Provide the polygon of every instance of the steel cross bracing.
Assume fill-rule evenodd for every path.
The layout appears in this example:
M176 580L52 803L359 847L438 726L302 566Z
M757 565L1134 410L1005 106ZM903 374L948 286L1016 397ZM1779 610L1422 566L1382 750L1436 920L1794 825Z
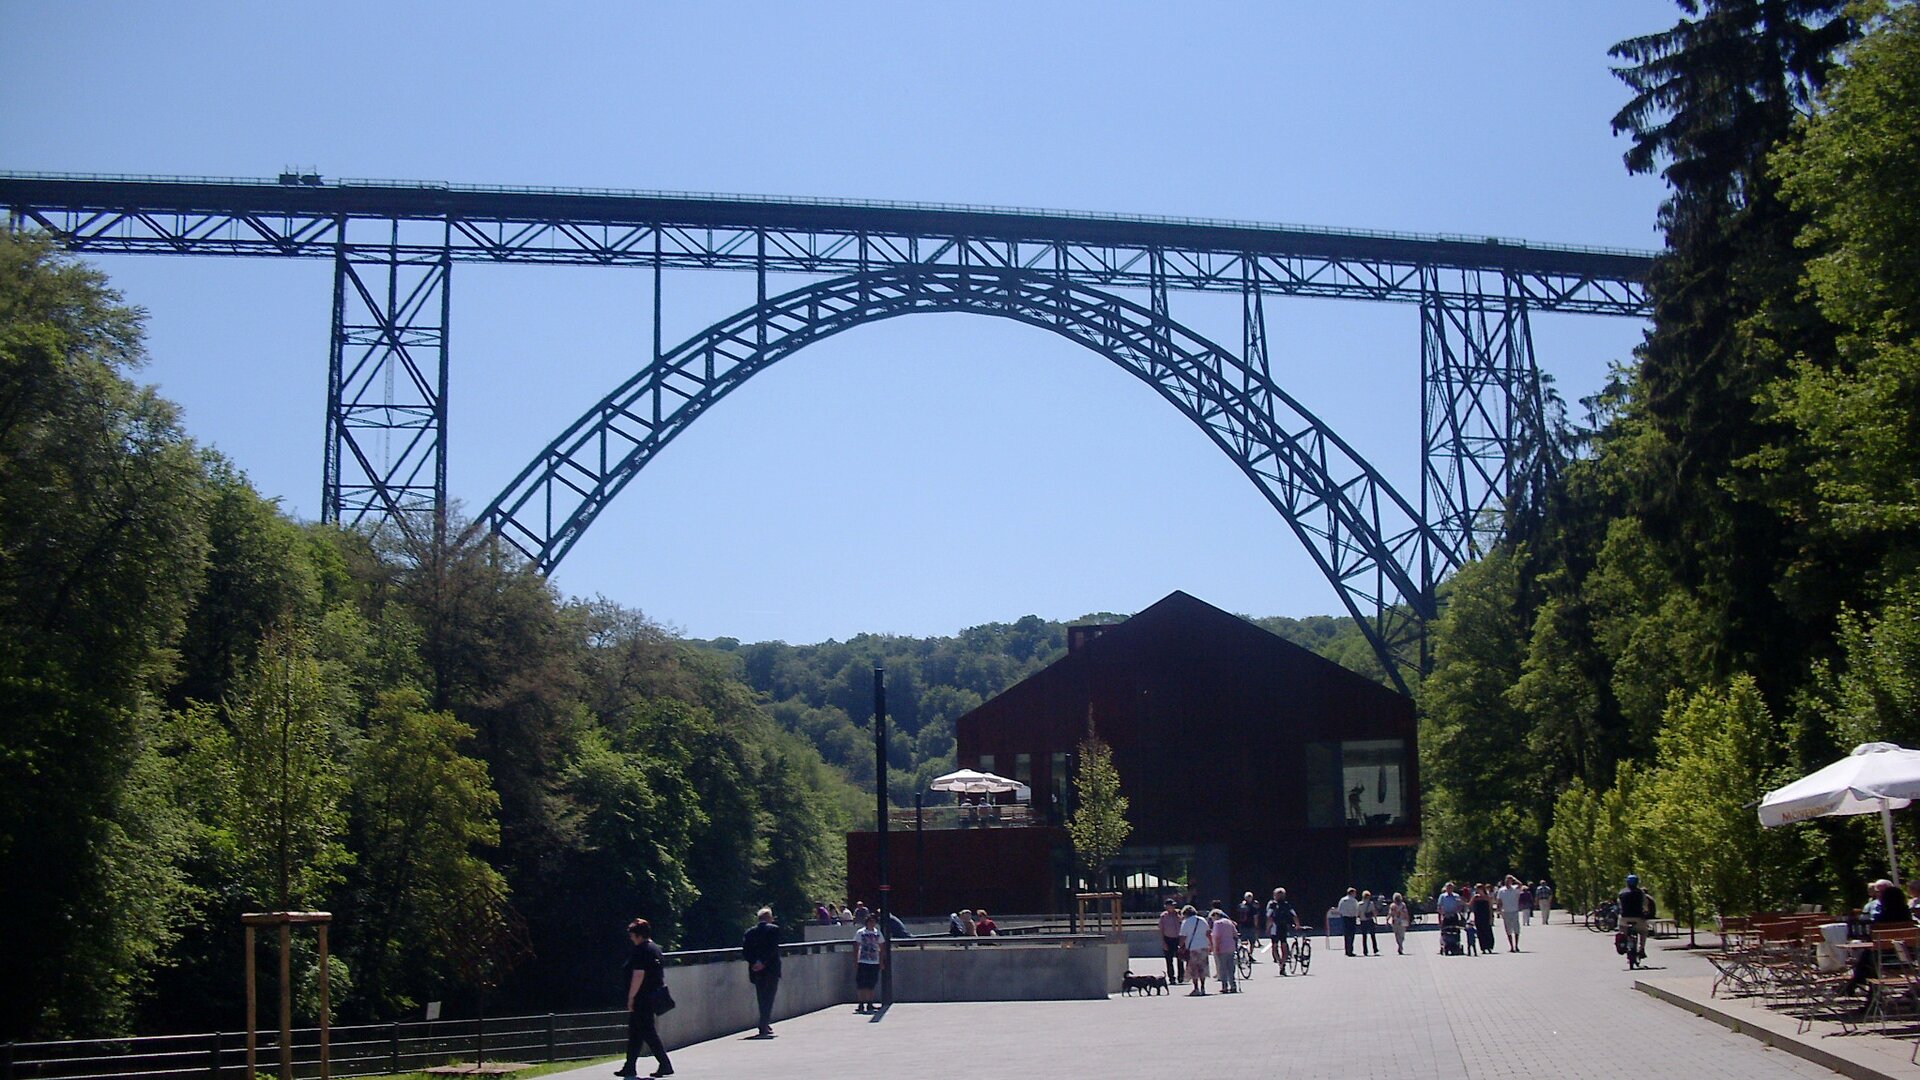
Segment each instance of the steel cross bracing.
M1269 296L1333 297L1420 305L1423 420L1419 529L1374 524L1371 541L1338 516L1318 534L1298 521L1320 504L1276 495L1305 480L1262 480L1254 453L1230 445L1263 430L1251 421L1216 436L1300 533L1402 684L1423 665L1408 655L1405 631L1429 615L1434 582L1498 530L1500 511L1553 466L1527 315L1541 311L1645 317L1648 254L1464 238L1352 232L1254 224L942 206L716 197L666 193L513 190L386 182L276 184L256 181L0 174L0 199L10 228L47 231L78 252L333 258L336 270L322 514L329 520L443 524L445 491L451 266L456 262L575 264L754 271L763 308L769 272L832 276L989 274L1039 287L1141 290L1160 335L1123 363L1159 386L1182 370L1168 293L1192 290L1241 292L1245 319L1239 367L1259 375L1240 388L1240 412L1278 418L1288 413L1269 376L1264 303ZM1366 498L1406 506L1367 469ZM1267 458L1274 468L1312 470L1310 454ZM1303 447L1332 436L1315 422L1297 433ZM1346 545L1355 543L1381 565L1363 572ZM578 532L553 553L531 548L549 569ZM1354 587L1370 571L1397 585ZM654 367L662 364L657 286ZM1207 409L1182 409L1207 427Z
M1431 556L1446 559L1413 509L1335 434L1244 359L1138 304L1073 283L1003 269L904 268L821 281L759 304L696 335L617 388L558 438L480 515L485 524L544 568L555 566L608 503L674 436L753 374L811 342L869 322L917 312L968 312L1002 317L1045 328L1098 351L1155 388L1234 460L1290 524L1379 648L1397 659L1393 671L1409 672L1420 621L1431 614L1431 590L1404 570Z

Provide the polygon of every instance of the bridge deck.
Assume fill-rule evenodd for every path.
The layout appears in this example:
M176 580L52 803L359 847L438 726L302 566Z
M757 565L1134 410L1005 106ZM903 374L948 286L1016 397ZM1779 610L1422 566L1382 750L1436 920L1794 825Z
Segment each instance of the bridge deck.
M55 232L78 250L328 258L344 246L409 254L444 252L456 261L543 262L783 270L836 273L904 263L975 265L1134 285L1158 281L1174 289L1224 290L1255 282L1274 292L1415 303L1426 289L1499 297L1506 286L1421 282L1419 269L1505 277L1537 309L1642 316L1651 253L1612 248L1541 244L1503 238L1373 231L1219 220L939 204L575 189L506 188L398 181L345 181L307 185L220 178L99 176L0 171L0 206L10 217Z

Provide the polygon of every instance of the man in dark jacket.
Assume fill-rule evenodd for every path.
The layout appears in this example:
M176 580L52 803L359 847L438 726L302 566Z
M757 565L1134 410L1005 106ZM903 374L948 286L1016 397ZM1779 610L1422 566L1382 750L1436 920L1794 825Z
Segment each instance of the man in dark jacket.
M749 978L756 988L759 1010L759 1036L772 1037L771 1019L781 973L780 932L770 908L764 907L757 912L757 923L744 934L741 951L749 966Z

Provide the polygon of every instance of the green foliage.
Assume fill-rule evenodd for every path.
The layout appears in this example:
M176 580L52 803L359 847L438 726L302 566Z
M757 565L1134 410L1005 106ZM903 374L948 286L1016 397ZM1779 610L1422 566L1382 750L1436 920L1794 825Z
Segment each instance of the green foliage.
M334 693L308 642L298 634L275 635L267 639L234 701L225 710L230 740L229 781L233 794L227 808L236 815L232 825L240 894L248 901L274 911L318 909L351 857L344 844L347 778L338 745Z
M164 947L177 920L166 907L178 898L166 867L141 868L137 848L148 841L169 852L168 822L149 817L156 789L144 738L154 717L153 694L170 675L175 640L205 562L199 464L169 405L125 380L142 359L139 312L123 305L98 273L57 255L39 239L0 233L0 643L0 881L0 918L13 942L7 979L0 981L0 1038L22 1038L123 1025L155 949Z
M1527 636L1520 603L1521 555L1503 548L1457 573L1446 590L1446 607L1435 636L1434 670L1420 689L1424 841L1417 859L1412 888L1428 896L1446 879L1495 880L1517 866L1537 865L1544 857L1547 806L1533 773L1527 746L1527 714L1510 703L1507 691L1520 680Z
M1635 846L1645 861L1650 879L1678 917L1691 924L1710 913L1743 914L1792 898L1817 850L1818 831L1804 828L1762 829L1752 806L1757 794L1792 780L1791 772L1782 767L1787 741L1750 678L1741 675L1724 690L1707 689L1688 696L1674 695L1659 736L1654 768L1640 791L1641 812L1633 819Z
M1920 566L1920 377L1920 133L1920 11L1903 3L1875 22L1853 51L1798 140L1780 147L1772 160L1787 198L1809 217L1800 241L1812 255L1805 276L1820 310L1841 331L1832 352L1801 350L1790 372L1771 387L1771 401L1801 437L1782 441L1755 459L1776 478L1805 476L1812 488L1776 483L1781 513L1805 524L1811 539L1795 572L1803 577L1840 583L1833 588L1857 608L1873 605L1876 591Z
M1920 747L1920 574L1895 581L1887 591L1879 612L1870 615L1850 612L1843 616L1840 637L1844 660L1837 670L1823 671L1828 704L1826 710L1840 747L1847 748L1866 742L1885 741Z
M1130 801L1122 795L1119 773L1113 763L1111 749L1090 727L1089 734L1077 746L1078 769L1075 777L1076 807L1066 821L1065 826L1078 863L1097 889L1104 884L1109 864L1120 851L1133 827L1126 819Z
M606 1003L585 972L602 964L628 918L647 913L683 946L726 945L764 901L795 913L844 880L843 834L859 792L733 678L733 660L682 643L638 615L602 602L567 605L518 557L459 529L446 546L292 523L219 456L198 451L179 433L171 406L125 380L141 356L139 313L123 307L98 275L32 239L0 233L0 641L0 876L0 912L19 948L0 992L0 1038L237 1027L241 1020L239 913L277 906L334 910L333 1000L343 1017L378 1019L429 996L453 1000L493 987L492 1007L556 1008ZM311 1018L318 965L308 936L295 937L296 1010ZM1033 655L1032 625L1008 633L1015 654ZM948 691L935 709L967 708L972 698ZM950 729L919 744L950 756Z
M411 1008L452 973L460 940L473 930L459 921L467 897L503 895L506 882L480 854L501 839L496 816L499 801L484 763L459 752L473 731L445 712L426 712L418 690L382 693L347 758L352 850L356 853L339 918L345 931L342 953L349 960L362 1006L383 1015Z
M1555 804L1547 839L1552 877L1558 902L1571 912L1589 910L1596 905L1608 886L1607 866L1611 861L1602 850L1607 838L1601 827L1602 801L1600 795L1588 789L1584 782L1576 778L1560 795Z

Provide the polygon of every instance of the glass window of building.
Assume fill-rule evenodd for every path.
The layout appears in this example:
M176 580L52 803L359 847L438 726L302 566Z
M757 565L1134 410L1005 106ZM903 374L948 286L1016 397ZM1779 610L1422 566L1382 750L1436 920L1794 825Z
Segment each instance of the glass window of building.
M978 771L990 773L995 771L995 756L991 754L981 754L979 757L979 762L977 766Z
M1014 764L1012 778L1019 783L1031 786L1032 780L1032 755L1028 753L1019 753L1014 756Z
M1309 827L1376 826L1402 824L1408 819L1406 743L1402 740L1357 740L1337 743L1327 742L1307 744L1305 751Z

